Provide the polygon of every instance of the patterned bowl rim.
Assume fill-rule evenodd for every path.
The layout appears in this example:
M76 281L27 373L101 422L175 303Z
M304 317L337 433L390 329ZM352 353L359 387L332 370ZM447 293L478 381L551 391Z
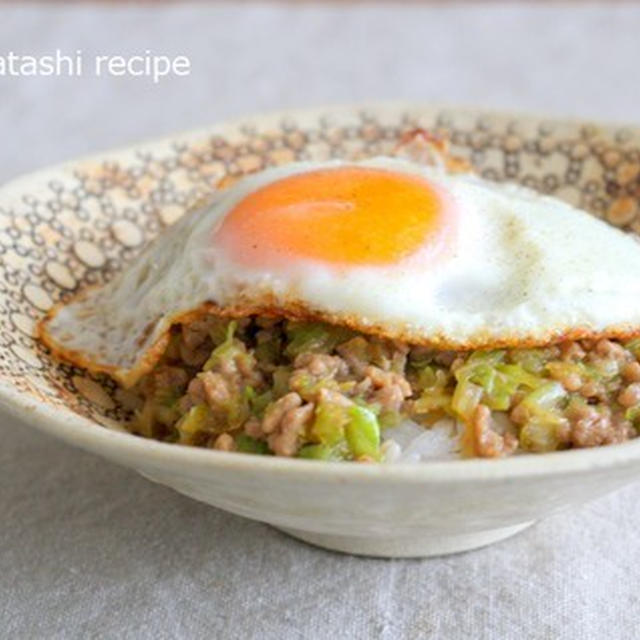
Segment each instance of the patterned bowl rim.
M224 452L151 440L106 427L68 409L51 406L24 392L19 391L0 378L0 406L7 415L83 449L95 453L105 451L137 457L156 464L179 463L202 470L213 469L303 476L308 479L314 477L325 482L343 482L347 480L364 480L368 482L437 483L476 481L493 481L518 477L555 476L640 464L640 438L624 443L586 449L577 449L541 454L518 455L499 460L479 459L438 461L418 463L358 464L339 462L319 462L299 459ZM622 123L610 123L531 112L504 111L468 105L451 105L427 102L394 102L359 103L261 112L224 120L208 127L199 127L76 158L19 176L0 186L0 195L8 194L57 172L65 172L83 162L102 161L133 152L138 148L159 145L177 139L186 139L233 130L240 126L278 119L373 111L377 112L412 111L440 109L453 112L475 114L502 119L508 118L518 121L539 120L560 125L596 126L600 129L625 129L640 134L640 127Z

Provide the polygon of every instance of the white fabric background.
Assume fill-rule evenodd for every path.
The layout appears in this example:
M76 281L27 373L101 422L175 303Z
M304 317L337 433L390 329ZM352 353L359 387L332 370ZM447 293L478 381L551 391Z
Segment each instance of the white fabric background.
M440 559L387 561L346 557L305 546L273 530L191 501L90 455L76 451L6 419L0 423L0 632L2 638L379 638L385 640L400 638L634 638L638 636L640 557L640 508L637 485L581 509L544 521L515 538L480 551ZM25 171L82 154L256 110L368 99L418 99L520 109L632 122L639 120L640 7L631 4L536 6L473 3L455 7L407 5L238 5L182 5L109 8L105 6L0 6L0 53L44 54L54 49L83 49L85 55L138 53L148 47L158 53L190 55L193 75L153 84L140 79L0 79L0 182Z

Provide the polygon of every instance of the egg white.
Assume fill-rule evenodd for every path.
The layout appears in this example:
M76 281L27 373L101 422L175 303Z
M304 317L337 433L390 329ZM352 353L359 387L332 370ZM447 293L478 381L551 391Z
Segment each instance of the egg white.
M630 333L640 328L640 245L630 236L565 203L514 185L499 185L471 175L452 174L399 159L380 157L357 164L420 175L447 193L460 211L461 225L454 246L445 258L426 267L410 259L398 263L375 266L337 266L302 258L277 266L248 267L225 246L211 242L214 232L234 205L257 189L283 177L312 170L343 165L340 161L296 163L248 176L217 195L206 208L188 214L160 236L136 261L106 286L88 291L66 306L58 307L42 326L42 337L57 351L95 370L106 370L130 385L150 364L145 354L167 331L175 318L208 302L224 309L281 309L284 316L305 309L309 314L388 336L444 348L463 349L503 344L542 343L568 335L599 332Z

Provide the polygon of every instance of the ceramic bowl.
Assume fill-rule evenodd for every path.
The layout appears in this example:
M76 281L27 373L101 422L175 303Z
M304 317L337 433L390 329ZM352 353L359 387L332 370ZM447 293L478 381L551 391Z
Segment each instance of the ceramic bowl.
M0 189L0 401L7 412L52 435L125 466L196 499L240 515L270 523L299 538L321 546L350 553L386 556L426 556L470 549L505 538L549 514L598 497L635 479L640 472L640 440L597 449L519 456L503 460L466 460L419 464L377 465L319 462L233 454L149 441L127 434L121 427L123 414L114 398L114 383L55 360L33 338L33 325L51 305L82 287L105 281L124 267L160 229L171 224L227 174L240 174L299 159L357 158L390 152L403 132L415 127L425 127L450 137L455 152L470 159L480 174L489 179L514 181L569 201L627 230L640 231L640 130L482 111L402 104L385 106L334 108L252 117L78 161L19 179Z

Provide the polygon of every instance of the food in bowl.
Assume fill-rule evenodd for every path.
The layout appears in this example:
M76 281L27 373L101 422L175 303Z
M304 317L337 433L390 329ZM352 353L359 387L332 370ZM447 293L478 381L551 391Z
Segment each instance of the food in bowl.
M500 185L481 179L435 149L427 137L429 164L391 156L355 162L296 163L248 176L217 192L212 202L178 221L126 270L103 287L90 289L53 309L39 326L40 336L56 355L95 372L108 373L122 385L121 399L133 412L130 430L143 436L211 448L327 460L387 461L459 456L498 457L520 451L540 452L621 442L635 436L640 416L640 309L634 304L639 292L640 248L634 239L563 202L514 185Z

